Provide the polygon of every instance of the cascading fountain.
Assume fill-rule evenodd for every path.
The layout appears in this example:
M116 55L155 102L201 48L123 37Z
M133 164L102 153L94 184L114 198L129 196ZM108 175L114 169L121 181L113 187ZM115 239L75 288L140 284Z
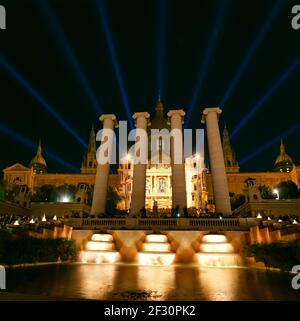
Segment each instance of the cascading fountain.
M115 245L112 234L93 234L91 240L92 241L87 242L85 250L81 252L81 261L84 263L98 263L96 264L105 263L114 263L118 261L119 257L119 252L115 250Z
M142 251L138 253L138 263L142 265L168 265L172 264L175 258L175 253L171 253L171 246L166 235L158 234L150 234L146 236L145 241L142 246Z
M230 266L238 266L240 261L239 255L234 253L233 247L228 241L226 236L221 234L208 234L203 236L202 241L200 245L200 252L196 254L198 263L202 266L224 267L225 266L229 267Z

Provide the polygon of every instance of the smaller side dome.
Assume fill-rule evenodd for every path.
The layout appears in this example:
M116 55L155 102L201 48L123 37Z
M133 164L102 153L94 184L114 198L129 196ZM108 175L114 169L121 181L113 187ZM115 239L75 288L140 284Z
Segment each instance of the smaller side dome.
M293 169L294 165L294 163L291 157L286 153L285 146L282 140L281 141L280 148L280 152L278 156L276 158L274 167L275 171L282 172L289 172Z
M29 164L29 167L33 169L34 173L40 174L47 173L47 164L42 154L41 140L40 139L37 150L37 154L33 157Z

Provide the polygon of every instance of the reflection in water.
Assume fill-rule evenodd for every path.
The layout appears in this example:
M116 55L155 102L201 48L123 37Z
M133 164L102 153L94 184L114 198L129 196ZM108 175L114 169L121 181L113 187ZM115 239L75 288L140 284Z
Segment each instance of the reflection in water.
M105 295L105 299L110 300L119 300L123 298L123 294L127 291L135 291L139 288L138 281L138 267L136 266L124 265L122 266L117 266L114 274L113 281L112 290Z
M72 265L53 265L36 267L8 269L7 274L7 291L14 292L37 294L53 297L60 299L66 298L114 300L120 300L129 299L123 294L129 291L133 292L148 291L155 293L156 295L137 299L180 300L300 300L299 293L291 288L291 275L287 273L267 272L260 270L229 268L201 268L197 266L145 266L116 264L112 265L108 264L99 265L95 264L76 264Z
M237 287L241 281L239 278L239 269L214 269L214 273L210 273L210 269L203 269L200 274L200 279L201 289L207 300L225 300L229 301L233 300L237 300Z
M174 269L175 277L175 283L173 289L169 289L168 296L168 300L192 300L198 298L198 292L196 291L200 288L199 277L200 272L199 268L195 268L191 267L187 268L181 267L183 268L178 268ZM201 300L205 300L205 296L200 296Z
M157 296L159 296L158 299L163 300L167 300L168 291L174 291L174 266L154 266L150 267L144 266L140 266L138 272L138 276L140 289L146 291L154 291Z

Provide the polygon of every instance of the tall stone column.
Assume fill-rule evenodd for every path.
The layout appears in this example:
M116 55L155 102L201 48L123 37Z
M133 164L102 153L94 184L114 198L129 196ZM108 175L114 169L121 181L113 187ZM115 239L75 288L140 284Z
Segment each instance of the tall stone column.
M106 207L106 202L108 182L110 165L109 163L102 164L98 163L95 181L93 197L91 212L91 214L101 214L105 213ZM115 114L104 114L99 118L103 125L103 129L109 129L113 130L117 126L117 122ZM112 148L112 140L109 147L108 145L108 153L111 154ZM104 144L107 140L104 143L102 140L101 144Z
M219 115L222 113L221 109L216 107L217 108L206 108L203 112L202 123L206 123L209 152L210 162L214 196L216 211L225 215L230 215L231 211L230 198L229 193L223 153L219 129L218 122Z
M171 137L171 163L172 175L171 179L172 183L172 207L175 208L179 206L180 213L183 213L183 209L187 206L186 187L185 174L185 164L183 152L183 139L182 130L183 118L186 113L182 110L170 110L167 115L168 115L172 134L172 130L177 130L178 138L181 142L182 149L175 148L175 144L180 144ZM175 162L175 157L182 160L180 164ZM179 156L178 153L182 153Z
M141 209L145 207L145 201L146 179L146 174L147 164L134 163L133 172L133 183L132 188L131 205L130 216L139 215ZM150 116L148 112L138 112L133 114L133 118L135 121L136 128L144 130L147 132L148 120ZM147 150L148 153L148 147Z

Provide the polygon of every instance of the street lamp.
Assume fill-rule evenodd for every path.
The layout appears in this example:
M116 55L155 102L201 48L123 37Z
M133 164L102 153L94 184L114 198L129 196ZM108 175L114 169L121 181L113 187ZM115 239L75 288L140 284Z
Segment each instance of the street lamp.
M277 189L273 189L273 194L276 194L276 200L279 200L279 190Z
M63 195L61 198L61 202L63 203L67 203L70 202L70 197L67 195Z

